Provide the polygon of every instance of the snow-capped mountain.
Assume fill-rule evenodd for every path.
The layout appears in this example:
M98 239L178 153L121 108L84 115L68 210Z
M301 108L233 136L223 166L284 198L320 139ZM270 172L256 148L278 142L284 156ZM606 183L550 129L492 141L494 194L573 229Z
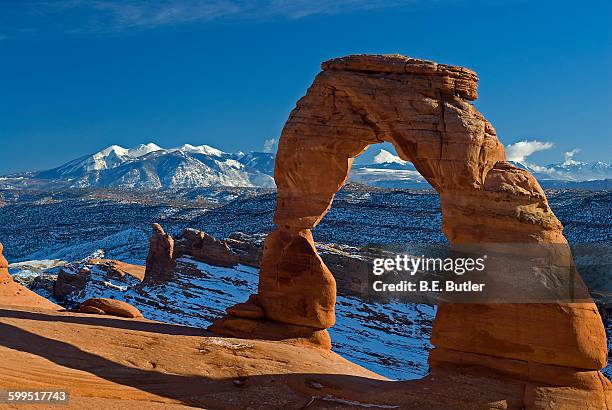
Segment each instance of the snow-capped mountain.
M348 180L374 186L392 188L430 188L429 184L416 170L412 163L405 161L386 149L377 149L373 150L369 149L356 159ZM544 188L590 189L601 190L609 189L612 184L612 166L608 163L601 161L590 163L573 160L572 155L568 155L562 163L552 164L542 166L525 161L513 162L516 166L526 169L532 173Z
M207 145L196 146L185 144L175 148L166 149L152 143L129 148L113 145L96 153L79 158L53 169L37 172L28 172L0 177L0 189L21 188L84 188L97 187L155 189L175 188L230 187L255 187L274 188L274 154L265 152L227 153ZM349 176L349 181L378 187L395 188L427 189L432 188L410 162L403 160L393 153L393 147L389 144L381 146L372 146L356 159ZM587 163L576 161L569 155L562 163L543 166L524 161L515 161L514 164L530 171L544 188L609 189L612 184L612 167L606 162Z
M169 149L162 148L152 143L125 148L116 145L111 146L96 153L79 158L51 170L12 175L10 179L20 180L22 185L30 182L34 185L60 186L78 188L102 187L156 189L163 188L194 188L214 186L245 187L275 187L272 175L274 156L268 153L227 153L206 145L196 146L188 144Z
M546 179L551 179L571 181L589 181L607 179L612 178L612 165L599 161L592 163L588 163L571 160L558 164L551 164L544 167L537 167L533 170L537 178Z
M87 173L95 173L101 171L118 167L126 163L131 162L152 152L160 151L163 149L152 143L147 144L141 144L133 148L126 149L117 145L113 145L94 154L76 159L56 168L38 173L37 176L44 179L54 179L60 177L76 177L84 175Z
M350 181L378 187L397 188L418 188L427 189L431 187L410 162L403 160L396 155L384 149L377 149L371 150L369 149L356 159L349 176Z
M599 161L591 163L581 162L570 159L561 163L542 166L535 164L524 162L511 162L518 167L525 169L531 172L543 188L564 189L581 189L608 190L612 185L612 166L607 163Z

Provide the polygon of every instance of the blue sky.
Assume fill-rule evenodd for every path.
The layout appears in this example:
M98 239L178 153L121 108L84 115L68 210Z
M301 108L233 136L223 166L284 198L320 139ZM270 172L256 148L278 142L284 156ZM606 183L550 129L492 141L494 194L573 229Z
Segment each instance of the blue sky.
M536 140L539 144L520 145L518 155L535 152L531 158L539 163L561 162L565 151L580 149L574 159L611 161L611 93L612 54L609 1L438 0L434 1L296 0L168 0L164 1L106 0L9 1L0 1L0 173L49 168L115 143L126 147L152 141L163 147L208 144L227 151L261 150L266 140L277 137L291 109L317 73L322 60L353 53L396 53L474 68L480 75L480 96L475 106L492 122L504 144Z

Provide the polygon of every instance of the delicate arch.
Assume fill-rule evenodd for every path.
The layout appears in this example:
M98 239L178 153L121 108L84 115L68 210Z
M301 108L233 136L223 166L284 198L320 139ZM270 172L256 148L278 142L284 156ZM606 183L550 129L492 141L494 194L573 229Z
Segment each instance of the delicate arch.
M556 243L564 250L556 256L558 263L571 263L571 256L559 222L552 212L543 191L531 174L508 163L494 128L469 102L477 97L477 76L472 70L394 55L359 55L326 61L306 95L299 100L282 131L275 166L277 201L274 221L278 228L266 240L260 274L258 294L250 300L263 310L264 319L288 326L294 334L307 334L310 328L320 344L330 346L324 331L334 324L335 280L316 251L310 230L317 225L330 208L334 195L346 181L353 160L371 144L387 141L395 146L401 158L412 162L416 168L440 194L444 233L451 244L474 243ZM595 371L604 367L607 360L606 338L601 319L593 302L566 304L440 305L430 340L436 347L429 356L433 368L446 363L483 366L497 370L514 366L564 366ZM212 326L214 330L236 335L256 334L269 325L249 325L239 312Z

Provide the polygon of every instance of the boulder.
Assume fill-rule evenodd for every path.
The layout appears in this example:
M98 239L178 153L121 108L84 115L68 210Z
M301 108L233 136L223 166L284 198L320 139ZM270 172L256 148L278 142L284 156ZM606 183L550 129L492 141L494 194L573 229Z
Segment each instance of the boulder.
M112 299L102 298L94 298L84 301L79 308L79 312L86 313L95 313L100 314L99 311L103 312L103 314L129 318L143 318L143 316L138 309L128 303Z
M90 305L86 306L82 306L77 310L81 313L95 314L102 315L106 315L105 311L101 309L94 306L88 306Z

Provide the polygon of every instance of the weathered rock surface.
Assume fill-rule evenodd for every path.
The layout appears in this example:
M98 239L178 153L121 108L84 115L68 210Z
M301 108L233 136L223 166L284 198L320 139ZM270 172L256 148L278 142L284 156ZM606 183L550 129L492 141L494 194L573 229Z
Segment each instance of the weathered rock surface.
M93 313L100 314L100 310L104 314L128 318L142 318L143 316L139 310L133 306L125 302L106 298L93 298L85 301L80 305L79 311L83 313Z
M182 255L188 255L197 260L214 265L228 267L237 265L239 262L238 254L237 256L224 241L216 239L205 232L193 229L186 229L181 233L181 237L176 242L175 257Z
M296 325L272 321L264 317L264 312L259 304L257 295L251 295L246 302L237 304L228 308L226 317L216 320L209 328L210 331L232 337L245 338L259 338L269 340L282 340L289 343L311 345L331 351L331 340L327 330L316 327L305 325Z
M412 162L421 175L440 193L444 235L454 245L502 243L556 244L548 256L555 266L571 267L573 263L561 225L549 207L546 196L533 176L507 162L505 153L493 127L469 101L477 98L477 75L470 70L396 55L361 55L339 58L325 62L306 95L298 101L282 132L275 162L277 200L274 221L278 228L267 238L261 265L257 302L262 308L266 319L279 323L324 329L334 324L335 281L315 250L310 232L329 210L335 194L345 182L353 161L368 145L386 141L393 144L401 158ZM592 302L580 303L490 304L443 304L439 308L432 335L436 350L454 353L432 355L430 362L435 371L467 365L460 355L471 354L472 362L468 364L508 375L514 367L547 368L548 377L536 377L529 371L520 373L520 379L527 383L507 396L515 407L543 408L553 403L556 408L603 408L606 383L582 383L577 371L589 380L602 380L598 370L605 366L607 353L606 338L601 318ZM521 281L520 274L533 276L533 272L517 272L516 280Z
M88 306L83 305L79 307L78 312L81 313L96 314L101 315L105 315L106 313L105 311L97 307L93 306Z
M257 304L257 296L252 294L246 302L237 304L228 308L227 311L228 315L238 317L256 319L260 319L264 317L263 309Z
M335 319L336 286L334 277L319 256L315 248L312 233L308 230L276 230L269 235L264 246L264 257L262 261L261 272L274 272L274 275L260 275L258 294L258 301L264 310L267 318L280 322L323 329L333 326Z
M75 271L69 265L59 271L58 275L53 287L53 293L54 297L61 301L61 300L70 295L78 293L86 286L90 272L88 268L79 269Z
M363 404L395 404L402 401L387 391L382 399L367 396L364 392L391 387L391 381L350 362L333 352L291 343L221 338L199 329L143 320L137 321L123 318L44 310L4 310L0 318L0 389L37 389L70 390L70 400L66 408L151 409L205 408L210 409L251 409L300 408L313 401L309 408L330 405L342 406L341 400L359 401ZM326 395L337 402L322 400ZM394 389L401 392L399 384Z
M158 409L209 408L213 409L384 408L449 410L454 409L505 409L542 408L585 409L584 403L590 401L592 409L606 409L598 384L608 383L605 378L578 370L561 371L553 366L524 366L511 360L503 365L505 373L495 373L478 367L459 367L448 360L443 368L437 368L421 381L391 381L352 363L330 351L286 342L222 338L198 329L149 321L35 309L7 309L1 306L3 313L0 317L0 390L70 390L69 409L96 408L137 408ZM547 380L535 389L525 376L529 372L533 380ZM460 357L467 366L474 361L473 355L460 353ZM581 386L570 389L561 386Z
M149 251L146 262L146 268L144 280L148 282L162 282L168 280L173 274L176 264L174 256L174 240L170 235L166 234L162 227L158 224L154 222L153 227L154 232L150 239L150 244Z

